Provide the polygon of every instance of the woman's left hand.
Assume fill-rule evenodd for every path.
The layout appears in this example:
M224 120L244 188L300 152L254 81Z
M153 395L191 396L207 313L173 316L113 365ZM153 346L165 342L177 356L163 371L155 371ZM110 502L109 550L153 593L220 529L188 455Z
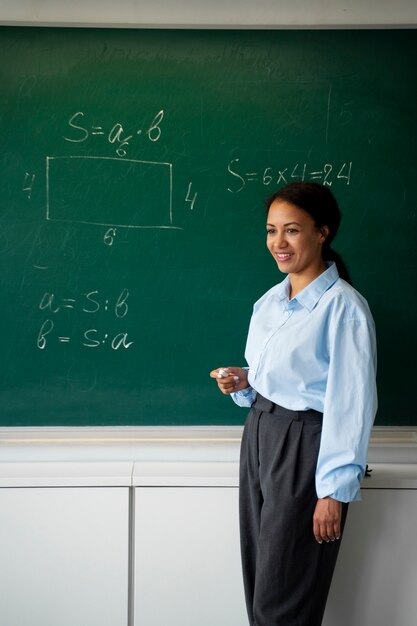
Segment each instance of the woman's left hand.
M330 497L326 497L318 500L316 506L313 518L313 532L317 542L319 543L332 541L340 539L341 533L341 521L342 503Z

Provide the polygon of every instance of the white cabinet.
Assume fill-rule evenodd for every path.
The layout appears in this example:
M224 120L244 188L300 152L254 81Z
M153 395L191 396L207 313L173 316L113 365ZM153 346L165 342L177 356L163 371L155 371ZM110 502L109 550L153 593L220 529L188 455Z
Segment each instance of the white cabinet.
M188 487L143 487L136 489L135 522L135 626L196 626L247 626L247 622L241 578L238 530L238 488ZM362 492L363 502L350 505L345 532L322 626L415 626L417 613L417 534L415 528L417 516L417 489L367 489Z
M0 624L7 626L127 626L128 571L128 547L129 488L96 488L0 488Z
M0 626L248 626L241 575L238 518L238 469L240 430L164 429L123 430L119 433L98 429L89 432L12 429L0 430ZM417 432L383 433L381 447L371 452L372 478L364 481L361 503L352 503L322 626L417 626ZM395 446L405 446L400 461L395 460ZM389 463L378 461L377 456L389 458ZM387 447L388 434L393 446Z
M134 626L224 626L247 626L240 565L238 521L238 491L237 487L193 486L136 486L133 522L134 538L134 585L129 589L129 509L129 487L0 488L0 624L7 626L128 626L129 594L134 601ZM415 526L417 515L417 489L363 489L363 502L350 505L346 528L324 619L323 626L415 626L417 611L417 544Z
M145 487L135 489L135 626L246 626L247 622L240 569L238 514L238 492L237 488L209 487Z
M351 504L348 514L344 539L342 543L326 610L323 626L415 626L417 622L417 489L363 489L362 494L363 502Z

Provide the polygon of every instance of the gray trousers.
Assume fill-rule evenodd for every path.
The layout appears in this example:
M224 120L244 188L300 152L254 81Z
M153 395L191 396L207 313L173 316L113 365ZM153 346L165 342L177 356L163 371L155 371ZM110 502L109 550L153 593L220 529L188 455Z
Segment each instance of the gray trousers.
M249 413L244 430L241 449L240 476L240 527L243 576L247 609L250 626L320 626L341 541L318 544L313 536L313 515L317 500L315 485L315 473L321 437L322 414L315 411L294 412L278 406L259 395ZM343 504L342 529L347 511L347 504Z

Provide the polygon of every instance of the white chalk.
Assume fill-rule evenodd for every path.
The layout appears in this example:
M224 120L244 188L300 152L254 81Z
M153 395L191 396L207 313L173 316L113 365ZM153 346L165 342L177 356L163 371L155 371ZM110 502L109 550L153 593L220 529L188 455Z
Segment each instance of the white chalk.
M224 369L220 369L218 372L217 377L220 378L224 378L229 376L231 374Z

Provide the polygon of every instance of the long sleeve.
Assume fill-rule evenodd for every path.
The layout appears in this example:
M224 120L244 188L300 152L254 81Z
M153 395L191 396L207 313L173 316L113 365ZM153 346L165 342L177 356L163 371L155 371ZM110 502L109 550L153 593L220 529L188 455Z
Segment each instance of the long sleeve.
M256 391L252 387L248 387L248 388L231 394L232 399L238 406L243 407L247 407L247 408L251 407L256 397Z
M360 499L360 482L365 472L368 444L377 406L376 377L376 349L375 330L370 314L352 317L339 300L339 308L331 322L329 330L329 346L330 356L328 376L324 405L322 434L316 474L316 489L319 498L330 496L342 502L347 502Z

